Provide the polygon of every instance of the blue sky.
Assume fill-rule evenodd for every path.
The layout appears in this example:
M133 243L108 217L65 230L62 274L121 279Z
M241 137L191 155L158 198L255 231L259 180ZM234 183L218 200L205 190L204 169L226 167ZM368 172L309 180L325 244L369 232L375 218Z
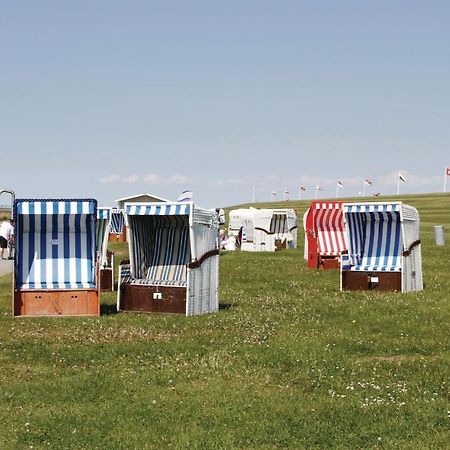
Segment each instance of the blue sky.
M408 179L401 187L402 193L442 191L444 166L450 165L450 1L244 1L49 1L29 2L0 0L0 150L3 158L2 185L23 197L96 197L102 205L112 205L115 199L136 193L149 192L174 200L180 191L192 189L196 203L209 207L251 201L254 186L257 200L269 200L272 189L281 197L286 189L294 199L301 184L307 187L306 196L312 197L316 184L322 186L321 197L334 197L338 178L344 185L340 195L356 195L367 177L374 183L366 192L395 193L398 170Z

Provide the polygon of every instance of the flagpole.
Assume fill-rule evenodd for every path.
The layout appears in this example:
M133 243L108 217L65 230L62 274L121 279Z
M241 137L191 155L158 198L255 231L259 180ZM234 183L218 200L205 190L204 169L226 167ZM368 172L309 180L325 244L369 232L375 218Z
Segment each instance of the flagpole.
M338 196L339 186L337 183L336 188L336 197L335 197L337 200Z
M315 200L317 200L318 190L317 186L316 188L315 193Z
M366 185L367 184L365 179L363 185L362 197L365 197Z
M398 173L398 177L396 178L398 178L397 187L397 195L399 195L400 191L400 173Z
M255 186L253 186L252 193L252 203L255 203L255 197L256 199L255 195L256 193Z
M446 167L445 166L444 177L444 183L443 192L446 193L446 188L447 176L447 172L448 168Z
M301 200L302 192L301 187L299 190L299 194L298 199Z

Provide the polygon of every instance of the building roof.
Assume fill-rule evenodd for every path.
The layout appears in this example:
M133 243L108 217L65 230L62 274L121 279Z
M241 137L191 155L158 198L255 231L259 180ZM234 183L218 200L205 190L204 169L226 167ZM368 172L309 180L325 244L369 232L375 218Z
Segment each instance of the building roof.
M119 209L123 209L125 203L144 202L170 202L170 200L151 194L147 193L141 193L143 194L138 194L122 198L116 200L117 206L118 204Z

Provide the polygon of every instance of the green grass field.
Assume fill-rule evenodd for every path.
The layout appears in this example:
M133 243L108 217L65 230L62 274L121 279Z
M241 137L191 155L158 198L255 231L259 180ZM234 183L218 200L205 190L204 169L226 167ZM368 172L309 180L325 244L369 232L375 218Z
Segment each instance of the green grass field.
M230 253L221 255L220 311L216 314L189 318L169 315L114 314L115 293L102 293L102 315L98 318L11 318L11 276L0 277L0 449L31 448L106 449L155 448L247 449L300 448L400 448L409 449L450 448L450 360L449 356L450 292L450 245L434 247L433 225L444 225L450 242L450 195L404 196L404 201L420 209L425 291L411 294L340 293L338 271L309 271L303 258L302 218L308 202L280 202L277 206L294 206L299 212L299 249L268 254ZM116 261L126 254L125 245L115 244Z

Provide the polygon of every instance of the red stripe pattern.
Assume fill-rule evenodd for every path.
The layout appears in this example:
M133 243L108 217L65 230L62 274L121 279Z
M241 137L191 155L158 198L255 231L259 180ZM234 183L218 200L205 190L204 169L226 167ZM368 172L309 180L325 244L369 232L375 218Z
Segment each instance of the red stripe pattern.
M341 251L346 249L344 229L344 221L340 203L336 203L318 202L316 206L314 217L315 234L317 238L319 255L326 256L336 256L340 255Z

